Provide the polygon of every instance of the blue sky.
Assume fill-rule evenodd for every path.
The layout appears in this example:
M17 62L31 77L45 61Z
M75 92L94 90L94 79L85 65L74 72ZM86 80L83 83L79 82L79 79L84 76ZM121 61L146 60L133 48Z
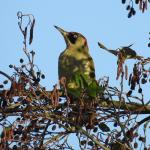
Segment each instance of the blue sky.
M67 0L62 1L58 0L51 0L37 1L35 0L25 1L12 0L14 1L6 0L1 0L0 10L1 26L0 30L1 54L1 60L0 69L7 72L10 72L10 70L7 66L11 63L17 65L19 62L19 58L24 56L22 49L22 43L23 39L18 27L16 14L18 10L24 13L32 13L36 19L36 23L34 35L34 40L32 46L28 48L35 50L36 54L36 58L35 62L41 69L45 73L46 77L45 81L42 83L50 89L57 81L57 63L59 54L64 50L66 46L64 40L60 34L52 25L57 25L63 28L68 31L74 31L82 33L87 39L91 54L93 58L95 63L96 73L97 78L101 77L105 75L111 76L113 83L116 76L116 58L110 54L98 48L97 42L100 41L104 43L108 47L116 49L116 48L134 43L133 48L141 55L147 56L149 52L149 48L147 47L148 41L148 36L150 23L148 21L150 15L147 10L147 12L143 14L138 11L136 15L130 19L127 18L127 12L125 9L125 5L123 5L118 1L111 1L107 0L103 1L95 0L94 1L80 0L73 1ZM132 61L128 62L131 63Z
M125 5L121 5L121 1L113 1L107 0L103 1L97 0L90 1L86 0L78 0L74 1L66 0L60 1L62 0L32 0L28 1L24 0L20 1L16 0L1 0L0 11L0 16L1 20L0 27L0 45L1 59L0 70L4 71L10 74L12 73L8 66L10 64L19 64L19 60L22 56L23 59L25 56L22 50L23 45L22 43L23 39L18 27L16 15L18 11L22 11L24 13L31 13L35 16L36 22L34 36L34 40L32 46L28 48L31 50L33 49L36 53L36 57L35 62L43 72L46 76L46 78L43 82L43 85L50 89L52 88L54 84L58 82L58 75L57 71L58 57L60 53L64 50L66 46L64 40L61 35L53 26L56 25L61 27L68 31L74 31L82 33L87 39L91 54L93 58L95 63L96 73L97 79L105 75L110 77L110 83L114 86L120 82L115 80L116 76L116 58L110 54L102 50L98 47L97 42L100 41L104 43L107 47L116 49L121 46L125 46L134 43L133 47L137 52L140 55L147 57L149 56L150 49L147 46L149 39L150 24L149 20L150 16L149 10L143 14L141 12L137 11L136 15L130 19L127 18L127 12L125 9ZM127 62L131 68L134 61L130 60Z

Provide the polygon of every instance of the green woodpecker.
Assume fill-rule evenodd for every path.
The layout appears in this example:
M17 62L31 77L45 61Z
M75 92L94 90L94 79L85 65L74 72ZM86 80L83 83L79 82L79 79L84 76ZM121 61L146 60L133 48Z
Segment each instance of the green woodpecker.
M66 79L66 83L67 91L68 91L74 94L72 95L79 96L83 90L89 92L90 97L91 96L95 96L96 92L98 89L98 85L95 79L95 72L94 63L92 58L89 53L89 50L86 38L81 34L76 32L69 32L65 31L59 27L55 26L54 26L62 35L63 36L66 43L66 49L61 53L59 57L58 68L59 79L65 78Z
M121 53L125 60L126 59L139 59L139 60L144 57L138 55L137 54L134 50L130 48L133 44L130 45L125 47L120 48L117 50L112 50L107 48L102 44L99 42L98 43L99 47L115 55L116 56L120 55L118 54Z

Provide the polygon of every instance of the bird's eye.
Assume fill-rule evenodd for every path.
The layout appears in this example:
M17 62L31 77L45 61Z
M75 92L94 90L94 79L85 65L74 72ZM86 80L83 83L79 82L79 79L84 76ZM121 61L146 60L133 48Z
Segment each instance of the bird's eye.
M74 34L70 33L68 36L69 39L72 44L75 44L78 37L76 34Z
M76 40L78 36L75 34L73 36Z

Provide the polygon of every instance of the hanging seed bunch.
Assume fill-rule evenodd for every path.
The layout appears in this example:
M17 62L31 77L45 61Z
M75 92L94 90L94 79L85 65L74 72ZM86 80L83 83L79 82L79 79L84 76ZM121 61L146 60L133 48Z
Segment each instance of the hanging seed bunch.
M126 4L128 1L127 7L126 5L126 9L128 12L128 18L130 18L136 14L136 12L134 8L134 4L135 4L139 5L139 10L143 12L142 13L146 12L144 11L147 10L148 6L148 2L150 2L149 0L128 0L130 1L126 0L122 0L122 4Z
M126 94L129 96L131 95L133 90L135 90L135 88L138 84L139 89L138 87L138 93L142 93L142 91L141 84L145 84L149 81L149 77L150 73L149 68L147 70L146 67L143 65L145 65L144 63L148 61L146 59L144 60L143 61L136 64L134 64L133 71L129 76L128 84L130 87L130 91Z

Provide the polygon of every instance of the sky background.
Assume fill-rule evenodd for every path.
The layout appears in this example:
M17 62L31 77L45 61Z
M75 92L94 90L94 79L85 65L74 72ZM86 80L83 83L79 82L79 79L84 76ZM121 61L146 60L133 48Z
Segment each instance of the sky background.
M23 38L17 24L18 20L16 15L18 11L22 11L24 13L29 13L33 14L36 20L33 43L29 49L35 51L36 55L35 62L42 71L46 76L46 79L41 83L49 89L51 89L58 81L58 69L57 67L59 54L64 50L66 46L63 38L59 32L54 28L54 24L68 31L75 31L83 34L87 39L90 52L95 62L96 74L97 79L105 75L110 77L110 84L113 86L119 85L119 81L115 81L117 68L116 63L116 58L112 55L106 52L98 47L97 42L100 41L105 44L109 48L116 49L122 46L126 46L134 43L132 48L136 50L138 54L147 57L149 56L150 49L147 47L149 40L150 23L149 21L150 15L149 10L143 14L138 11L135 16L129 19L127 17L126 5L122 5L121 1L117 1L104 0L106 1L94 0L90 1L86 0L78 0L74 1L66 0L60 1L62 0L32 0L28 1L24 0L19 1L17 0L0 0L0 16L1 20L0 27L0 52L1 59L0 70L1 70L11 75L13 71L7 67L11 64L19 64L19 59L26 57L22 50L23 46L22 42ZM126 63L131 66L128 67L132 69L132 64L136 61L130 60Z

